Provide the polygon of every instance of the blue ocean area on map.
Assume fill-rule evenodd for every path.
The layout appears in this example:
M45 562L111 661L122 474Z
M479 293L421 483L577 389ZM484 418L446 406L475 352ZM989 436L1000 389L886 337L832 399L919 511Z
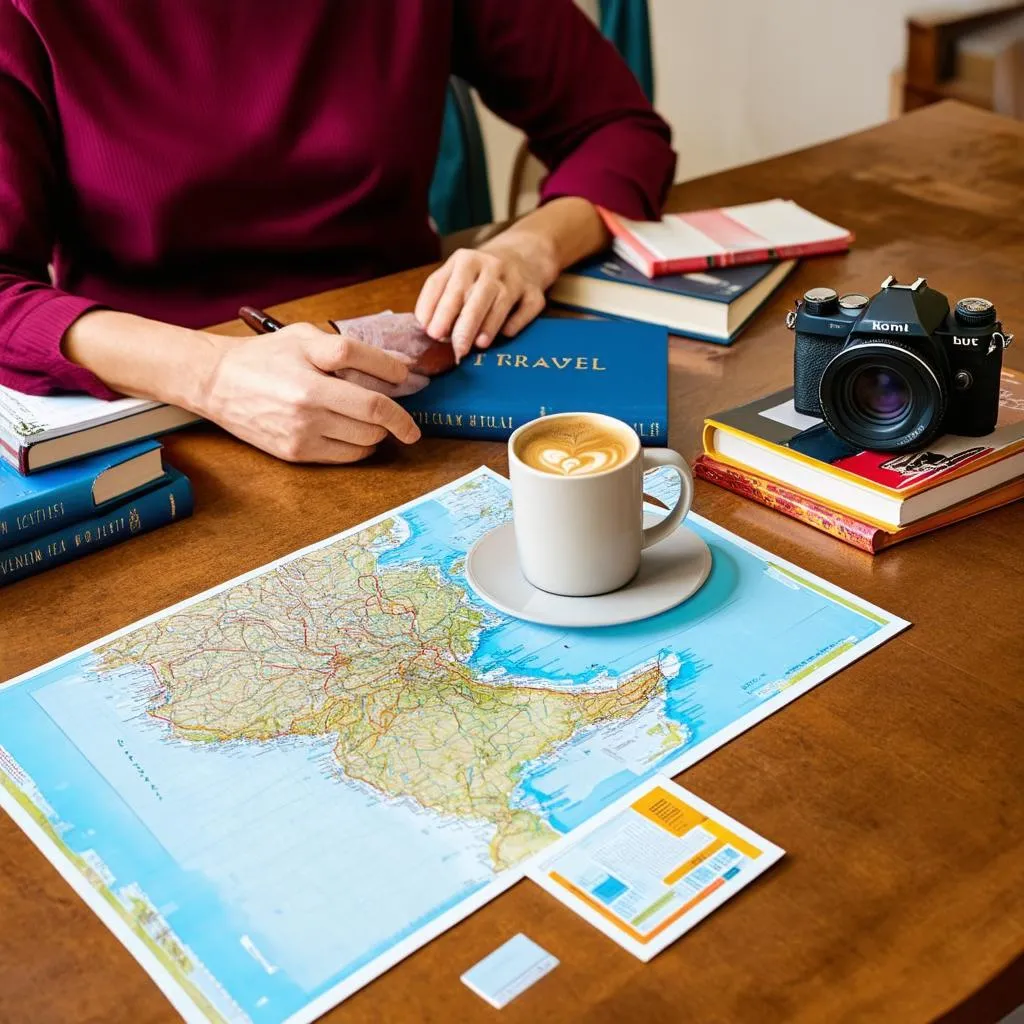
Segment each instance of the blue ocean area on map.
M688 647L671 650L681 659L678 674L666 680L665 716L686 726L686 746L673 748L639 774L628 770L585 773L595 784L572 799L566 794L580 784L578 751L595 745L587 732L567 743L554 757L524 766L519 787L527 805L543 814L558 831L568 832L674 760L687 747L693 747L775 694L744 694L740 685L758 677L782 680L793 668L791 650L804 648L802 638L820 635L822 613L830 616L833 636L863 638L877 630L878 624L839 604L824 605L815 592L794 587L787 602L772 601L780 583L766 574L763 560L725 541L715 532L692 520L689 524L711 547L713 569L708 581L695 597L675 609L647 621L609 628L565 630L540 626L494 614L469 588L462 574L452 570L464 559L465 551L491 526L476 517L460 518L456 511L435 500L404 512L408 538L378 560L382 567L420 561L439 567L445 577L461 583L471 603L497 621L481 631L469 664L486 678L494 671L562 687L580 686L606 672L611 676L667 654L665 637L682 635L699 626L702 651L729 651L727 663L705 662ZM675 499L673 474L659 472L649 477L647 489L671 504ZM748 606L751 619L746 629L741 618L714 615L737 599ZM491 493L495 509L508 502L505 489L486 479L480 488ZM793 609L800 604L806 605L806 620ZM497 518L501 523L511 518L510 510ZM590 760L601 755L587 749Z
M0 689L0 799L10 811L15 789L53 829L65 852L47 837L53 859L77 854L107 873L103 907L137 893L152 905L203 970L189 978L220 1015L193 1014L189 1020L274 1022L312 1019L311 1003L320 996L345 997L347 980L393 953L408 938L408 953L445 914L514 877L494 864L494 818L444 815L406 795L388 796L385 783L346 776L336 754L337 735L280 734L263 741L183 737L161 716L160 683L141 652L104 667L101 646ZM389 570L433 566L440 586L459 587L481 620L462 668L475 687L518 685L552 691L607 690L659 667L640 703L555 737L539 756L524 757L505 784L511 810L532 812L559 833L570 831L654 773L699 756L785 701L784 688L837 650L859 653L889 621L775 568L767 558L693 516L688 523L711 547L714 569L696 597L655 619L610 629L565 631L527 624L500 615L473 595L462 572L466 553L478 538L510 517L508 484L482 471L388 516L395 529L372 545L384 591ZM482 769L466 764L466 782ZM328 586L316 600L335 601Z

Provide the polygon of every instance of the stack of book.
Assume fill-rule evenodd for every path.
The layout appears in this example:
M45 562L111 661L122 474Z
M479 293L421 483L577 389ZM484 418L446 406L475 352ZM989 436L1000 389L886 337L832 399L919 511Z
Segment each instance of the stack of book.
M587 261L563 273L549 291L549 299L558 305L602 316L637 320L662 326L679 335L729 346L796 267L797 257L845 251L853 238L849 232L812 214L790 201L780 199L740 206L667 215L653 222L631 221L606 211L601 211L613 239L613 251Z
M948 435L938 438L923 451L895 454L845 450L830 442L828 432L819 421L795 412L791 388L705 419L702 454L695 464L695 475L790 516L872 554L900 542L1020 499L1024 494L1024 375L1004 368L1000 398L1000 412L996 430L987 436L971 438Z
M188 478L165 464L160 443L141 439L196 418L169 406L132 399L105 402L85 396L31 397L0 386L0 587L191 515L192 495Z

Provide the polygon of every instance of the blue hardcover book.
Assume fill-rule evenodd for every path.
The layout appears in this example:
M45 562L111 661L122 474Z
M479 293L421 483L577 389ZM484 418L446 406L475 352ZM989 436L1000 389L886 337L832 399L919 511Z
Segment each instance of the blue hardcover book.
M593 411L613 416L632 425L646 446L667 445L668 418L667 401L668 340L666 330L643 324L543 317L526 328L517 338L482 351L475 350L457 368L432 380L426 389L401 400L426 435L491 440L506 440L515 429L536 417L560 412Z
M129 495L153 484L164 476L161 447L158 442L150 440L132 444L28 476L24 476L0 459L0 551L55 531L66 525L96 516L108 506L121 502Z
M721 344L731 344L796 266L796 260L717 268L695 273L666 275L650 279L614 254L604 254L590 259L564 272L549 291L549 299L560 305L615 318L628 319L657 324L674 333Z
M165 481L152 489L138 494L107 509L101 514L81 522L75 523L0 552L0 587L76 559L94 551L111 546L191 514L193 506L191 486L188 479L177 470L168 467Z

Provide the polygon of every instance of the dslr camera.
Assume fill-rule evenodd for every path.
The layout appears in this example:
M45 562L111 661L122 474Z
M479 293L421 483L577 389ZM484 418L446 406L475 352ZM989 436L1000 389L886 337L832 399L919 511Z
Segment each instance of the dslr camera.
M823 419L831 432L859 450L906 451L921 448L941 432L977 437L993 431L997 421L1003 349L1011 343L1013 336L1003 332L993 303L983 298L962 298L951 311L947 297L919 278L911 285L901 285L890 275L875 295L840 294L828 287L811 288L787 316L787 326L795 331L794 374L794 404L797 412Z

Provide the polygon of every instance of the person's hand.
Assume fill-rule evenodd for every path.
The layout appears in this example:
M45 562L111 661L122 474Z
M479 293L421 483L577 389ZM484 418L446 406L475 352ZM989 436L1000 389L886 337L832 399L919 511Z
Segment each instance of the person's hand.
M462 359L474 346L487 348L500 332L510 337L514 336L544 309L545 291L553 282L558 270L552 259L544 257L523 239L503 239L499 237L478 250L459 249L426 280L415 308L416 318L430 336L438 340L450 338L457 358Z
M408 413L384 394L334 376L338 371L353 371L394 386L402 384L409 374L406 363L388 352L321 330L309 323L296 323L270 334L225 347L209 377L200 412L239 437L280 458L294 462L349 463L367 457L389 433L408 445L419 439L420 431Z

